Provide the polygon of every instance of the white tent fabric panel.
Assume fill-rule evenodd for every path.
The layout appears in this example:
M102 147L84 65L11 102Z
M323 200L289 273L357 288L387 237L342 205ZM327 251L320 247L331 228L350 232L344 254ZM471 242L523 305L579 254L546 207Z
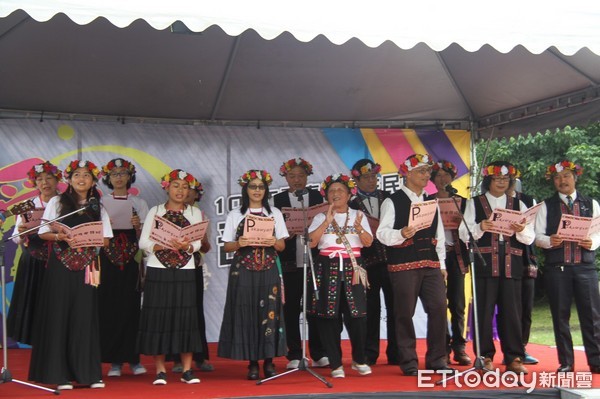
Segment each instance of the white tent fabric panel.
M370 47L376 47L389 40L404 49L409 49L422 42L438 52L457 42L467 51L477 51L487 43L504 54L520 44L536 55L554 45L563 54L572 55L585 46L600 55L600 3L588 0L562 1L525 1L509 0L500 2L462 1L445 2L433 0L404 2L343 0L287 2L268 0L258 2L174 0L170 1L116 0L81 0L77 1L59 0L49 2L45 0L4 0L0 6L0 17L6 16L16 9L22 9L38 21L49 21L56 13L63 12L78 24L87 24L102 15L117 27L125 27L141 17L157 30L168 28L176 19L182 21L191 31L200 32L215 24L221 27L228 35L237 36L249 29L257 31L262 38L269 40L289 31L298 41L307 42L322 34L335 44L342 44L353 38L357 38Z

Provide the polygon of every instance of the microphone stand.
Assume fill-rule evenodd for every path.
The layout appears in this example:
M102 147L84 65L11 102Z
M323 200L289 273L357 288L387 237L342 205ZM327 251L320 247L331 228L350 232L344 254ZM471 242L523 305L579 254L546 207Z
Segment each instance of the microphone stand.
M303 284L301 333L302 355L298 368L289 370L283 373L261 380L257 381L256 385L299 371L306 371L330 388L334 386L322 376L309 367L308 359L306 353L308 329L306 313L307 301L307 269L309 264L311 269L313 287L316 298L318 299L318 293L311 251L309 246L310 240L308 234L308 224L307 209L304 202L303 195L308 193L303 190L297 190L296 194L302 206L304 227L301 239L304 248L303 265Z
M2 303L1 307L2 317L2 337L3 359L3 365L0 376L0 384L4 383L13 382L52 393L56 395L60 394L60 390L47 388L24 381L14 379L8 367L8 357L7 338L6 334L7 330L6 302L6 288L5 265L4 259L5 243L13 239L27 234L44 226L63 219L76 213L84 211L89 205L72 212L41 224L19 233L15 234L4 240L0 240L0 262L1 284L2 295L1 296ZM1 226L0 228L0 234L2 231Z
M471 278L473 311L474 333L473 335L475 344L475 358L473 366L468 369L437 381L435 385L441 385L449 380L453 380L465 374L474 370L482 372L484 369L484 359L480 353L479 330L476 282L475 257L475 250L484 268L486 263L476 242L460 208L457 202L454 199L454 203L461 218L461 221L464 225L468 233L469 239L469 247L468 251L469 255L469 267L471 274ZM446 191L450 193L453 200L458 191L449 185L446 187ZM461 243L455 243L455 245L459 245Z

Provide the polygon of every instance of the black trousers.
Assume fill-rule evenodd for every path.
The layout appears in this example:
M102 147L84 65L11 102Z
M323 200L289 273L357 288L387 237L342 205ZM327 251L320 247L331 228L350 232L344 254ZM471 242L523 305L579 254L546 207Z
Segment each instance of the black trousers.
M493 339L493 319L496 306L498 310L496 321L502 350L506 365L510 364L517 357L524 358L524 347L522 337L522 305L521 290L522 284L521 279L505 278L505 256L502 248L499 254L499 277L480 277L476 273L476 293L480 348L475 348L476 344L474 340L475 353L486 358L493 359L496 351Z
M302 357L302 348L300 318L302 311L303 281L303 269L298 267L295 271L283 271L283 278L285 290L285 303L283 307L286 331L286 340L288 348L287 358L290 360L300 360ZM318 360L327 355L320 338L317 325L313 317L308 315L308 349L312 359ZM312 280L307 283L312 285Z
M465 295L464 291L465 285L465 275L461 272L456 253L453 250L446 252L447 288L448 307L451 317L451 333L447 337L447 354L452 350L456 353L464 351L466 341L464 337L465 321Z
M580 324L588 365L600 367L600 297L597 273L594 265L557 266L545 265L544 281L551 309L559 362L562 366L574 365L573 345L569 323L571 307L574 298Z
M366 362L364 347L365 346L366 326L366 317L352 317L346 299L345 294L344 281L338 293L342 296L340 299L340 307L337 317L333 318L313 317L313 319L316 323L321 340L329 359L330 367L332 370L342 366L341 337L341 318L346 328L351 343L352 351L352 360L357 363L362 364Z
M405 371L418 368L418 357L416 351L416 337L412 318L414 314L418 297L422 301L424 309L428 316L427 325L427 351L425 357L425 365L427 369L438 369L447 366L446 353L447 309L444 280L441 271L436 268L423 268L389 273L394 293L393 297L394 303L394 316L400 368Z
M530 335L532 320L532 313L534 301L535 293L535 278L524 277L521 281L522 281L522 335L523 344L525 347L528 343Z
M383 291L386 310L387 344L386 353L389 364L398 364L398 350L395 333L393 310L393 292L386 263L378 263L372 265L367 268L367 273L370 286L366 293L367 299L367 323L366 336L365 355L368 363L375 364L379 356L380 348L381 299L379 291Z

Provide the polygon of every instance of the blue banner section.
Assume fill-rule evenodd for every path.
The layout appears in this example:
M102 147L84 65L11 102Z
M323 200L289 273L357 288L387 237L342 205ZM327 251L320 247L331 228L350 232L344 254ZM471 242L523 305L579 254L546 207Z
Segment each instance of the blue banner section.
M327 129L322 129L324 135L331 145L335 150L340 158L346 165L348 170L342 171L338 171L348 175L352 167L357 160L364 158L373 159L360 129L329 128Z

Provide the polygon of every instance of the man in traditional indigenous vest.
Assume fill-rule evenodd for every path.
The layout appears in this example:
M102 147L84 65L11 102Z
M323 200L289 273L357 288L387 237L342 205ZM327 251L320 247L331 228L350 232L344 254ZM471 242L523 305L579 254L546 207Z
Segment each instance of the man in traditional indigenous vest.
M444 227L446 252L447 290L448 307L451 318L451 333L447 338L447 345L448 363L450 363L450 352L454 351L454 360L460 365L470 365L473 361L465 352L466 341L464 336L465 326L465 275L468 271L469 264L466 245L458 238L458 228L451 229ZM448 160L441 160L433 164L431 179L438 191L435 196L439 199L454 198L459 201L457 206L452 204L453 210L459 210L464 213L467 199L456 195L456 190L450 185L457 175L457 167ZM461 220L460 216L455 223L459 224Z
M521 281L523 274L523 256L524 246L532 243L535 236L533 224L511 224L509 229L513 234L501 234L489 231L495 228L490 218L494 209L508 209L524 211L528 208L520 201L505 195L516 175L516 167L504 161L496 161L483 168L482 190L486 193L470 199L467 203L463 221L459 228L459 236L465 243L469 243L469 236L465 225L465 221L478 245L485 262L484 266L479 257L475 258L475 278L478 324L479 348L475 348L475 353L484 357L484 370L494 371L493 359L496 351L493 339L493 320L496 305L498 309L497 323L498 331L507 371L522 373L528 373L522 362L525 355L522 339L521 316Z
M595 252L600 244L600 233L596 233L581 241L577 242L564 240L556 234L562 214L587 217L596 217L600 215L599 203L576 190L577 177L583 172L581 167L566 159L547 168L546 177L552 180L557 191L553 196L545 200L536 218L536 245L543 248L545 256L544 281L550 304L559 363L558 372L574 372L574 354L569 322L571 306L574 298L580 323L584 346L588 364L592 373L600 374L600 297L597 272L595 266Z
M524 270L521 287L522 293L522 300L521 304L522 316L522 338L525 349L529 341L532 321L532 314L535 296L535 283L537 276L538 269L537 265L537 261L534 250L534 244L526 246L523 254ZM534 198L516 189L517 183L515 178L515 184L511 185L507 194L522 201L528 208L535 206L537 202ZM537 364L539 361L525 350L525 356L523 359L523 364ZM517 168L516 175L517 179L520 175L520 172Z
M284 313L288 351L288 360L287 369L294 369L299 367L302 356L301 334L299 319L302 309L303 281L304 247L300 235L292 234L286 241L285 250L279 254L282 266L285 294ZM301 158L294 158L284 162L280 169L280 175L286 179L289 189L273 196L274 206L280 210L284 207L302 208L302 204L297 194L303 193L304 206L308 207L323 203L323 198L318 191L306 187L308 176L314 172L312 164ZM312 367L325 367L329 365L329 360L324 349L317 331L316 323L312 323L308 317L308 349L313 360ZM314 257L319 251L313 250Z
M425 358L425 368L440 371L454 371L447 366L446 345L446 332L447 328L446 315L447 310L444 280L446 276L445 263L445 243L443 227L439 213L435 214L431 226L418 230L413 226L409 226L411 203L421 203L430 199L424 189L429 181L433 163L428 155L413 154L402 163L399 171L404 177L404 186L389 198L384 200L380 212L380 222L377 232L377 238L386 246L388 269L393 290L394 319L398 346L399 364L404 376L418 376L418 360L414 327L412 319L419 297L428 316L427 327L427 340L428 346Z
M361 252L363 264L367 271L369 286L367 290L367 327L365 353L367 365L375 365L379 356L381 311L381 305L380 292L383 291L385 303L387 320L387 347L386 352L388 364L398 365L397 345L395 337L395 330L393 320L393 309L392 288L387 267L385 246L375 238L371 247L362 247ZM353 177L357 183L358 191L350 203L350 208L360 210L367 216L372 232L376 231L379 223L380 207L384 200L389 197L389 193L378 189L378 175L382 167L368 159L361 159L354 164L351 171Z

